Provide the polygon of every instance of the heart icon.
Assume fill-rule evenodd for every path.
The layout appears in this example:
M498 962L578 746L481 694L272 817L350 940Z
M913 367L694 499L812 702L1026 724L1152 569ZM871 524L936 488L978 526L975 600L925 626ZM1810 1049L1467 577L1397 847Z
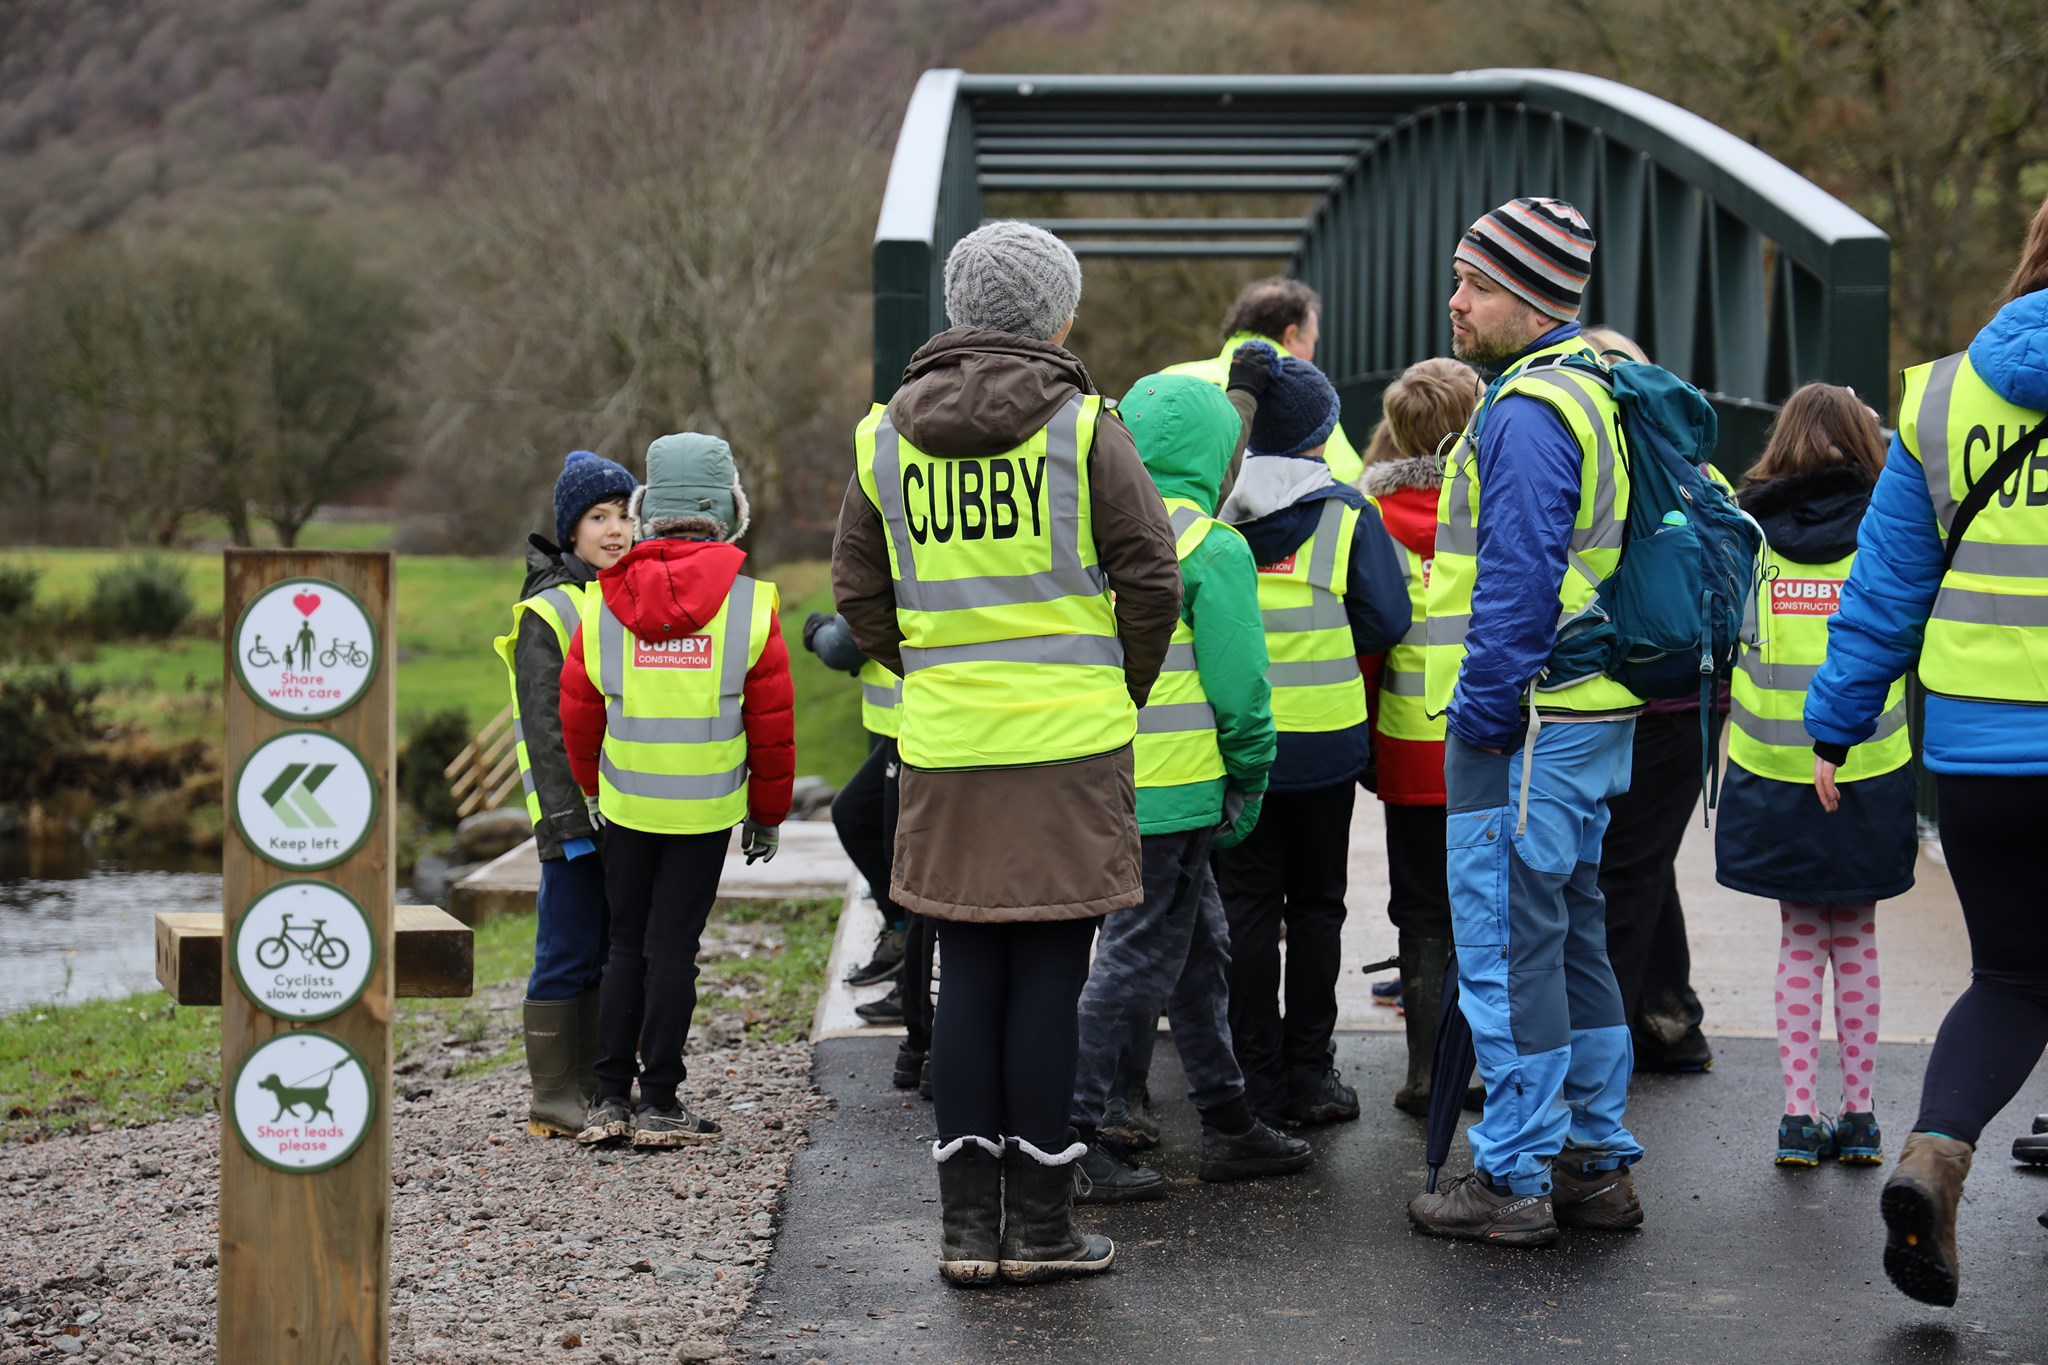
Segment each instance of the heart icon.
M309 617L317 609L321 602L321 598L317 594L308 592L299 592L292 599L293 604L303 615Z

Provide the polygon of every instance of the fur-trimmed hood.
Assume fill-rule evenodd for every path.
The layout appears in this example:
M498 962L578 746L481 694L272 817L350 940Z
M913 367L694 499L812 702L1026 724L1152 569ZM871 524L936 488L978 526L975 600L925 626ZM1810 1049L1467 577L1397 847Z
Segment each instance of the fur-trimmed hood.
M1442 485L1443 460L1435 455L1407 457L1377 461L1366 466L1359 480L1359 488L1368 496L1381 497L1403 489L1437 490Z

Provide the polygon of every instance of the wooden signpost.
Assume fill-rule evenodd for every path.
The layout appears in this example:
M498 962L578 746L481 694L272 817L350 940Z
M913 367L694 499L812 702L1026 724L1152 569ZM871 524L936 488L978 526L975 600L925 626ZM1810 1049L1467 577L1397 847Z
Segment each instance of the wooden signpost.
M157 979L181 1005L222 1005L222 1143L217 1360L282 1365L380 1365L388 1359L392 1059L390 1029L394 996L460 997L473 990L472 931L434 906L393 906L395 673L391 554L227 551L225 564L227 835L223 851L223 914L163 913L156 920Z
M227 835L223 852L222 1034L223 1096L217 1359L252 1362L384 1362L388 1357L394 888L395 647L392 554L230 551L225 564ZM252 916L248 942L236 942L243 917Z

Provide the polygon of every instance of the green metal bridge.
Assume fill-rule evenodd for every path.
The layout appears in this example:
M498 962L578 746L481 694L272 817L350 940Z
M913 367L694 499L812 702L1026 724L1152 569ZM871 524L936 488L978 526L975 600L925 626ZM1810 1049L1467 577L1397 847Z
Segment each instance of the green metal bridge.
M1362 445L1384 386L1412 361L1447 352L1451 252L1461 232L1484 211L1518 194L1562 196L1585 212L1599 241L1583 316L1633 335L1656 360L1708 391L1723 414L1723 459L1738 467L1754 456L1774 405L1806 381L1845 382L1876 401L1888 392L1888 238L1872 222L1754 147L1678 106L1612 81L1561 70L1505 69L1422 76L998 76L927 70L910 99L891 169L874 244L874 394L885 401L913 350L945 325L940 271L949 248L989 216L1024 217L1051 229L1085 256L1246 258L1250 273L1292 273L1321 292L1325 312L1317 361L1343 393L1346 429ZM1007 197L1030 206L1063 202L1053 195L1136 205L1125 217L1054 217L989 211ZM1152 196L1208 197L1238 216L1147 216ZM1271 205L1265 216L1242 216L1244 204Z

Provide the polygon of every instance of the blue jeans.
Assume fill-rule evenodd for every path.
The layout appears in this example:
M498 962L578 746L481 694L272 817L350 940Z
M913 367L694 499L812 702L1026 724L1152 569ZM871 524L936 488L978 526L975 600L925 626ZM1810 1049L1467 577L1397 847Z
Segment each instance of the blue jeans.
M1515 833L1525 752L1496 756L1451 736L1447 745L1447 870L1458 961L1461 1009L1472 1029L1479 1070L1487 1091L1484 1115L1468 1132L1475 1168L1523 1196L1549 1192L1551 1161L1560 1155L1594 1170L1631 1164L1643 1151L1623 1122L1634 1055L1621 998L1606 952L1604 903L1597 883L1602 841L1609 819L1607 801L1629 787L1634 725L1632 721L1551 724L1542 729L1534 749L1527 831Z
M542 860L534 964L526 998L540 1003L570 1000L598 987L608 947L609 920L601 855L595 851L574 859Z

